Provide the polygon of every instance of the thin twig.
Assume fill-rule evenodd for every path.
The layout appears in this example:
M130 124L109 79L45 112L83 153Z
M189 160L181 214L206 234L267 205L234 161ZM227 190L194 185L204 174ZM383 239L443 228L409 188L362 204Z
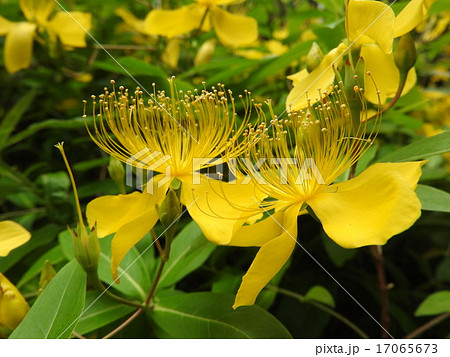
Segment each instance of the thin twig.
M416 337L424 332L429 329L433 327L447 318L450 317L450 312L447 312L436 317L431 320L418 328L409 334L404 337L406 339L411 339Z
M388 293L388 289L385 272L383 260L382 250L380 246L370 246L373 254L375 267L376 268L378 283L378 288L380 293L381 315L381 323L382 327L381 334L381 338L388 338L388 333L390 325L389 304Z
M396 102L398 101L401 96L406 83L406 79L405 81L400 81L400 82L399 86L395 95L386 107L376 114L368 118L367 121L371 120L378 117L379 115L384 113L393 107Z
M156 234L156 233L152 227L151 232L154 243L155 244L160 255L162 257L164 256L164 252L162 248L158 238Z
M293 297L303 303L307 303L312 305L321 310L329 314L339 320L346 325L360 336L363 338L367 339L370 337L364 332L356 325L347 318L334 310L330 308L319 302L312 300L306 300L304 296L286 289L281 288L271 285L267 285L266 288L276 291L287 296Z

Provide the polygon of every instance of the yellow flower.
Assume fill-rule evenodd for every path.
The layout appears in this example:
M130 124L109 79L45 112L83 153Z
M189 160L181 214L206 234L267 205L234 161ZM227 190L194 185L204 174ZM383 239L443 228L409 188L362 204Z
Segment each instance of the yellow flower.
M262 51L255 49L244 49L236 50L234 53L245 58L252 59L261 59L267 57L274 57L279 56L285 53L289 48L288 46L284 45L281 41L275 40L269 40L264 42L264 47L269 51L267 52Z
M45 29L53 42L58 37L62 44L67 47L86 47L85 36L85 31L81 28L79 24L89 31L91 26L91 14L83 12L76 11L68 13L64 12L57 12L50 20L49 18L55 7L56 2L53 0L20 0L20 7L28 22L11 22L0 16L0 35L6 35L4 55L5 66L8 72L13 73L23 69L28 68L31 62L33 42L37 34Z
M13 221L8 220L6 221L0 221L0 257L4 257L8 255L10 251L28 242L32 235L24 228L19 224Z
M29 308L27 303L21 294L17 289L4 275L0 273L0 327L5 326L12 330L16 328L25 316ZM0 221L0 257L5 257L14 249L28 242L31 237L31 234L19 224L13 221Z
M293 84L293 88L286 99L286 106L289 111L294 111L307 107L307 96L314 100L319 90L322 92L332 87L335 78L332 64L343 56L349 48L349 44L352 44L351 50L360 50L360 55L364 60L364 89L366 100L376 104L384 104L388 98L394 97L400 82L400 73L395 64L392 52L393 40L414 28L426 15L429 7L434 0L413 0L395 17L394 13L390 7L380 1L362 0L350 0L346 10L346 26L347 40L328 53L317 68L306 76L301 70L303 80ZM416 81L416 73L413 67L408 74L402 95L406 94L414 85ZM380 93L380 97L372 80L367 74L369 71ZM339 67L339 61L334 66Z
M18 290L4 275L0 273L0 326L5 326L12 330L18 326L25 316L29 309L29 305L28 304L22 295Z
M169 187L181 185L180 200L188 209L190 214L200 227L207 238L215 243L224 244L229 242L236 225L229 220L222 220L219 216L240 220L242 212L230 207L222 195L223 191L242 206L253 205L254 201L245 193L252 188L248 185L238 185L231 182L220 187L218 180L211 180L199 174L199 170L218 164L213 160L224 155L237 155L247 148L247 141L238 142L240 135L245 136L249 143L255 135L255 130L248 125L253 103L248 92L240 97L246 112L240 125L236 112L235 103L231 91L226 91L222 84L210 92L205 90L199 91L177 92L174 81L170 79L171 93L170 97L163 91L154 93L148 101L144 101L141 90L137 89L132 95L121 87L118 92L107 92L99 97L99 114L94 113L95 123L94 132L90 134L95 143L108 154L140 170L147 169L163 174L149 180L146 190L125 195L107 196L97 198L88 204L86 214L90 225L97 224L99 238L116 232L112 242L112 275L117 278L117 268L125 255L146 233L150 231L159 219L157 208L163 200Z
M210 26L214 28L219 41L226 46L233 47L237 47L250 44L256 40L258 36L258 29L256 20L246 16L233 14L219 7L219 5L226 5L238 2L241 0L194 0L197 2L174 10L164 10L160 9L152 10L146 18L145 23L147 34L161 35L170 38L186 34L194 30L209 30Z
M385 244L389 238L409 228L421 215L421 205L414 191L421 173L422 162L386 163L374 164L356 177L344 182L334 183L337 178L355 164L371 145L377 133L379 118L370 126L365 120L356 131L352 124L350 109L342 90L337 85L331 94L314 107L309 106L305 111L292 112L287 120L272 119L271 124L272 134L264 136L250 151L249 157L253 163L264 159L257 172L245 167L245 172L253 177L256 187L264 194L259 197L254 194L254 199L260 202L265 211L274 210L273 214L260 222L237 229L229 245L261 247L248 271L244 277L236 297L234 307L253 304L260 291L284 265L296 245L297 233L297 216L306 209L318 218L328 236L344 248L354 248L369 245ZM265 195L271 200L261 200ZM367 111L364 105L363 114Z

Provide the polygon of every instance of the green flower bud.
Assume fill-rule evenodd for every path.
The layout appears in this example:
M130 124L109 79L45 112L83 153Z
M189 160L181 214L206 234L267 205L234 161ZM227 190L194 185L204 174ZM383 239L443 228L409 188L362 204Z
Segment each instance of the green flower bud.
M309 73L313 71L321 62L323 58L323 54L319 46L314 42L309 52L306 57L305 61L306 65L306 68Z
M110 176L115 183L123 195L125 192L124 179L125 175L125 171L122 162L121 162L117 159L111 156L110 161L108 167L108 171Z
M177 195L175 190L171 187L161 205L162 206L157 207L160 219L160 221L165 229L165 259L168 259L169 254L170 250L170 246L174 238L176 230L176 226L182 212L182 206Z
M96 274L100 255L100 247L97 235L96 226L93 227L89 233L83 225L78 224L77 228L76 230L70 229L69 230L71 234L73 243L75 256L80 265L85 271L88 275L92 274Z
M56 274L56 272L49 260L46 260L42 268L38 288L39 286L39 294L42 292L54 277Z
M406 34L402 36L398 42L396 50L394 56L395 63L401 74L406 80L406 76L410 69L415 65L417 57L415 45L414 41L410 33L406 33Z

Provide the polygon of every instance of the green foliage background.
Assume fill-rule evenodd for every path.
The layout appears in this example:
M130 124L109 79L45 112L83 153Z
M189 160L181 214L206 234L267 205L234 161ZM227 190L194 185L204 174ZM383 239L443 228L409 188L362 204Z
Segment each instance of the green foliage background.
M335 47L345 35L343 2L339 0L301 1L248 1L231 7L236 11L244 10L258 21L261 43L272 38L272 32L287 27L289 36L281 42L290 48L282 55L269 55L261 59L246 59L218 43L210 62L195 66L193 60L201 44L215 36L213 30L183 39L178 65L172 69L160 59L167 42L164 38L147 38L130 30L123 30L122 21L115 13L116 8L125 7L142 20L151 8L151 1L61 1L67 9L91 12L93 16L92 36L107 49L109 54L88 38L88 48L67 51L57 44L35 42L31 68L10 75L2 67L4 37L0 38L0 220L13 219L32 232L32 240L0 260L0 271L15 283L32 305L36 300L40 273L45 261L49 260L58 273L42 294L26 319L11 337L69 337L72 330L89 337L102 337L120 324L134 309L110 300L89 287L85 292L85 275L73 262L73 253L66 227L76 223L74 200L62 159L53 144L63 141L74 172L83 206L96 196L120 193L105 169L109 159L87 136L81 100L102 92L112 79L130 89L137 85L116 62L120 63L142 86L168 89L166 78L175 75L179 89L200 88L202 80L209 86L221 81L236 94L248 88L256 100L273 99L275 113L283 112L290 83L285 77L304 67L304 58L314 41L305 33L313 33L324 54ZM171 254L174 259L165 267L152 311L142 315L115 337L177 337L338 338L361 337L356 328L373 338L380 336L380 328L322 268L298 247L287 265L260 295L256 306L231 310L233 296L256 252L253 248L215 247L204 238L196 224L184 217ZM442 122L450 110L448 102L442 113L436 113L427 93L438 92L445 97L449 92L449 31L428 42L426 36L441 15L450 12L449 4L439 0L431 8L429 29L414 34L419 54L417 66L418 84L384 115L376 147L361 160L359 170L376 161L397 161L428 158L418 190L424 209L422 216L411 229L393 238L383 247L385 267L390 288L389 293L391 325L390 333L396 337L403 337L439 314L449 312L450 270L449 222L450 202L448 164L442 154L449 151L449 131L431 139L423 139L422 124L429 123L447 131ZM356 299L378 320L380 315L380 298L373 258L369 249L344 250L327 238L320 225L309 216L299 216L299 243ZM146 250L152 238L147 236L125 257L123 268L146 251L113 289L130 299L144 299L159 264L153 248ZM109 237L102 240L100 277L107 284L112 282L109 270ZM4 1L0 2L1 15L13 21L23 20L17 1ZM450 318L419 336L427 338L449 338ZM61 304L55 319L40 320L54 304ZM78 323L70 326L75 314L91 306ZM36 319L43 324L44 334L35 335ZM162 2L172 8L184 5L185 1ZM397 13L406 2L400 2L392 7ZM136 47L123 50L124 44Z

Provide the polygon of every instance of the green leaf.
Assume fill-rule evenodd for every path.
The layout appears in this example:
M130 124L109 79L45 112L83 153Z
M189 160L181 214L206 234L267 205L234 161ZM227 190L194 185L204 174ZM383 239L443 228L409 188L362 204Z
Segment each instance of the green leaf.
M133 57L123 57L118 60L120 65L115 62L104 62L96 61L94 65L97 68L105 70L110 72L119 73L127 75L140 76L150 76L157 77L165 79L169 77L167 74L158 67L149 64L143 61Z
M61 246L56 246L48 251L37 259L32 265L25 273L17 284L17 288L20 288L30 280L36 276L39 275L46 260L47 260L53 265L61 262L65 259L62 253Z
M113 283L111 271L111 242L113 235L99 239L101 250L98 271L100 279L109 286L111 283L113 288L130 297L144 301L151 286L150 278L150 274L142 259L138 258L140 254L134 246L127 254L122 261L118 271L120 278L120 283ZM59 234L59 242L66 257L70 260L74 259L72 239L68 231L64 231Z
M450 291L440 291L430 295L420 304L415 313L415 316L423 316L436 315L448 312L450 312Z
M13 339L48 339L69 338L76 325L76 322L82 312L84 304L86 288L86 275L76 261L72 261L60 270L33 305L23 321L9 337Z
M27 111L33 100L36 94L35 90L31 90L17 102L9 112L5 115L0 124L0 150L6 146L11 133L13 131L25 112Z
M195 270L203 264L210 255L216 246L207 240L196 223L192 221L184 227L174 240L171 247L170 257L165 266L158 284L158 288L166 287L174 284Z
M450 212L450 194L442 190L437 189L433 187L419 184L415 191L421 202L422 206L422 210L435 211L446 212Z
M252 84L259 83L272 76L285 70L291 63L307 53L311 47L312 41L306 41L293 45L287 52L282 55L275 58L267 61L267 63L261 66L254 71L248 79L248 83Z
M117 320L137 309L130 306L124 305L107 298L103 296L99 298L100 292L92 291L88 291L86 295L86 302L83 314L79 320L75 330L80 334L85 334L107 325Z
M322 242L327 253L332 262L338 267L342 267L346 262L351 260L357 253L357 249L347 249L343 248L337 244L332 240L324 234L323 235Z
M412 143L377 160L379 162L388 162L411 161L423 159L436 155L442 154L450 151L450 131L446 131L442 133L431 137L424 138Z
M320 302L333 308L335 307L335 303L333 297L330 293L325 287L317 285L310 288L304 297L303 301L309 301L314 300Z
M8 142L5 146L8 146L19 142L41 130L48 129L68 129L85 128L85 125L90 125L92 122L92 117L84 119L80 117L70 119L50 119L40 122L31 125L22 131L12 136Z
M151 315L154 321L172 338L291 338L290 334L280 322L268 312L256 305L240 307L234 311L232 307L234 297L229 294L205 292L174 295L161 299L155 305Z

